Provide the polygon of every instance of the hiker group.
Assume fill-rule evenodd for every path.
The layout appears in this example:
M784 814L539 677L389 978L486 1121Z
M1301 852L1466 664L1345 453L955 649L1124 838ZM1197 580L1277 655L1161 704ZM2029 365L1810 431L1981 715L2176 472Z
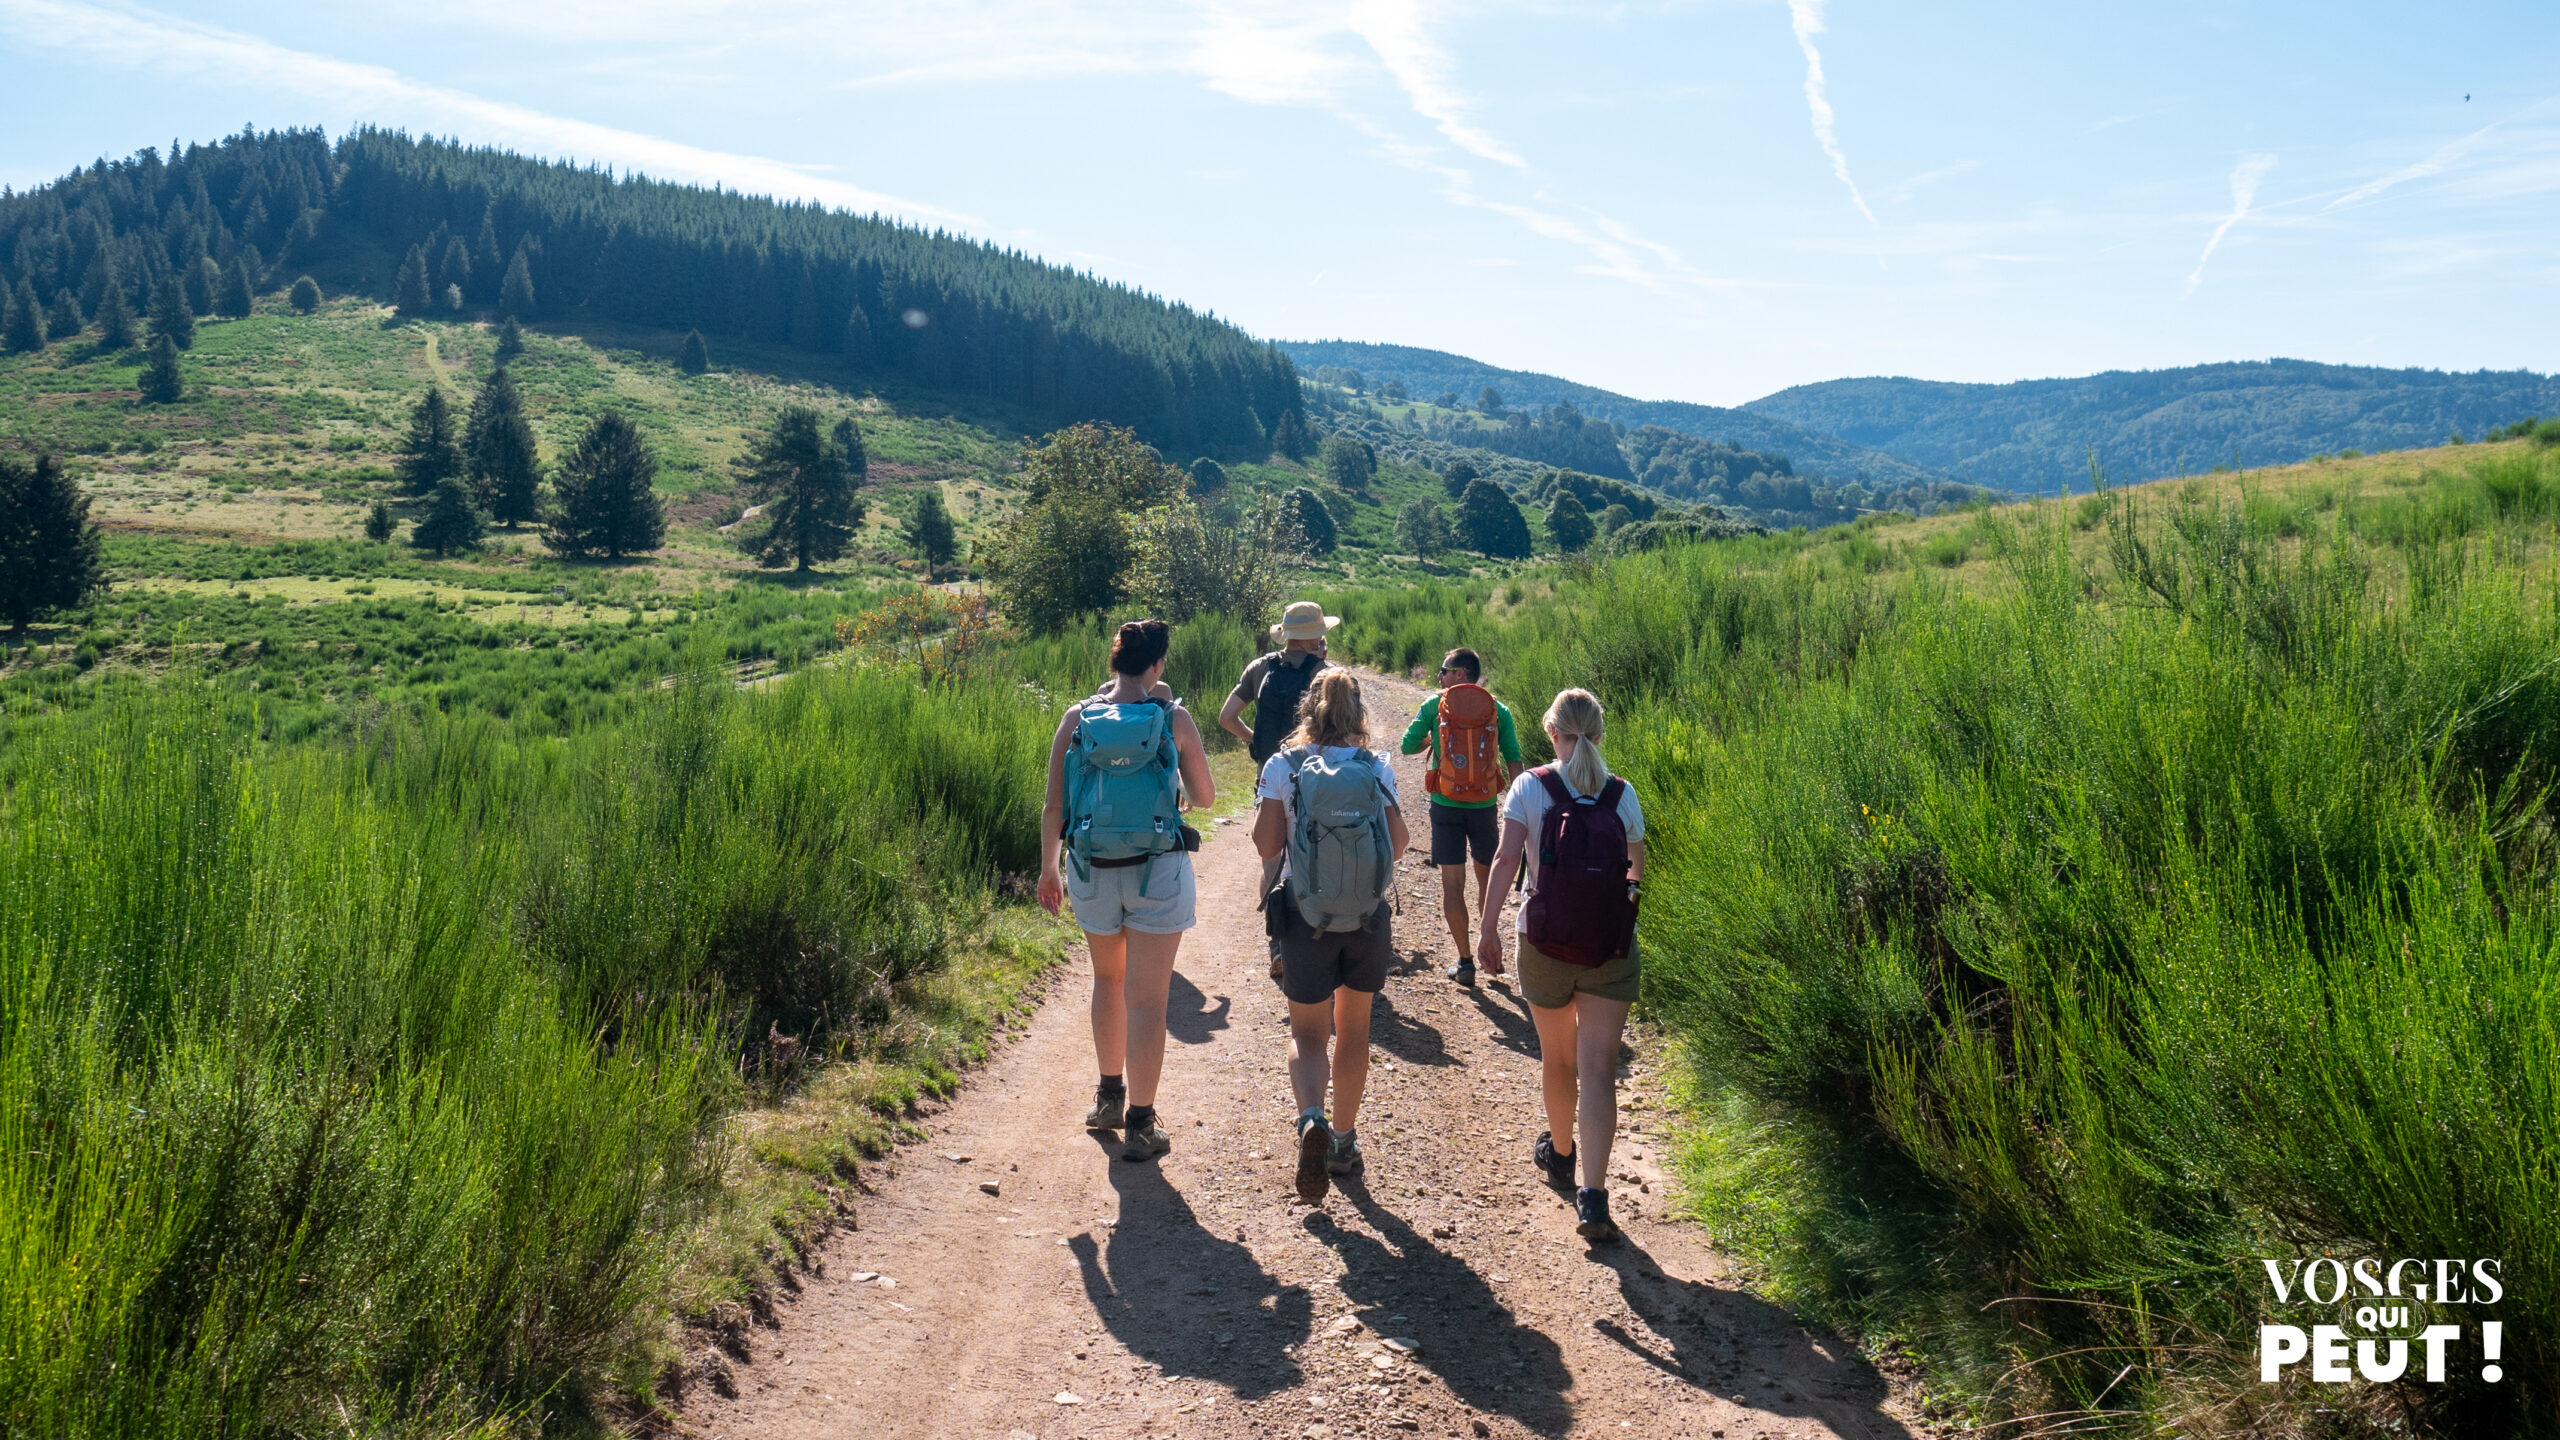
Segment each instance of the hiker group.
M1461 647L1443 659L1438 688L1402 736L1402 753L1427 755L1428 845L1456 958L1446 974L1461 987L1507 970L1499 916L1516 878L1526 891L1516 919L1518 984L1538 1033L1546 1120L1529 1157L1551 1184L1574 1191L1579 1233L1597 1242L1618 1239L1604 1184L1617 1121L1615 1082L1621 1032L1640 985L1636 924L1644 855L1644 818L1633 787L1606 768L1601 703L1581 688L1557 693L1542 719L1555 763L1525 768L1512 713L1484 687L1481 658ZM1390 759L1374 749L1359 679L1326 659L1327 637L1340 619L1299 601L1270 630L1279 647L1253 660L1224 701L1217 724L1246 745L1258 769L1252 839L1263 862L1259 892L1272 976L1288 1001L1298 1195L1312 1205L1366 1164L1356 1129L1368 1073L1371 1009L1396 958L1390 898L1396 861L1412 841ZM1038 897L1054 913L1066 904L1087 936L1094 972L1091 1020L1100 1080L1086 1127L1124 1132L1123 1159L1146 1161L1172 1148L1156 1108L1171 978L1182 933L1196 923L1195 830L1181 813L1214 804L1214 787L1199 726L1162 679L1172 634L1163 620L1122 624L1112 647L1110 683L1063 714L1050 751ZM1467 881L1472 870L1479 921L1470 932Z

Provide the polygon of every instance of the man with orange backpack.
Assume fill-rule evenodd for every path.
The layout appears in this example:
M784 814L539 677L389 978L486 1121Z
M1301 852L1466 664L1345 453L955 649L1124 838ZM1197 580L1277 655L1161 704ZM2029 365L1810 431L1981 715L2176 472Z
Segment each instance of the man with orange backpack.
M1433 759L1425 781L1430 800L1431 860L1441 870L1444 914L1460 958L1448 973L1461 987L1475 984L1474 947L1469 930L1465 878L1472 859L1480 903L1488 914L1500 908L1486 888L1498 838L1497 809L1508 786L1521 770L1522 758L1511 711L1481 686L1481 661L1474 650L1462 647L1448 652L1438 677L1444 689L1424 703L1402 740L1404 754L1431 751Z

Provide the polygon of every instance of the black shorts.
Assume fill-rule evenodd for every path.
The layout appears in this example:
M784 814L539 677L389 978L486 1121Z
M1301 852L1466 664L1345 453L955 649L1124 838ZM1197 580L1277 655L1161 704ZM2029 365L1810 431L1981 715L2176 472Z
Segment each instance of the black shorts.
M1499 828L1498 807L1469 808L1450 805L1434 800L1429 805L1431 832L1431 860L1434 865L1444 867L1466 864L1471 850L1474 864L1488 867L1495 857Z
M1387 904L1383 901L1361 929L1343 932L1318 933L1303 920L1283 889L1271 901L1286 911L1275 942L1282 962L1281 989L1292 1003L1313 1004L1329 1002L1337 989L1344 988L1373 994L1381 990L1394 959L1392 924Z

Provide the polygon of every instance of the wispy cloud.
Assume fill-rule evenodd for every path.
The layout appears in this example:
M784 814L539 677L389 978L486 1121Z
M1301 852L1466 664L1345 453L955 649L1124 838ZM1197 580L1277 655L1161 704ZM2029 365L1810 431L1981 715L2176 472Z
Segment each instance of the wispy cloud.
M1919 190L1928 186L1972 172L1980 167L1980 160L1968 159L1953 164L1914 175L1894 185L1882 193L1880 198L1888 204L1898 204L1906 201Z
M1416 113L1431 122L1450 143L1477 157L1517 168L1526 168L1525 160L1465 118L1470 105L1453 83L1454 63L1430 34L1421 0L1375 0L1352 10L1350 23L1395 80Z
M1827 88L1821 57L1812 37L1824 31L1822 11L1825 0L1788 0L1794 34L1807 62L1804 88L1814 136L1831 162L1836 177L1847 188L1856 207L1873 227L1879 224L1851 176L1846 158L1835 137L1835 114L1827 98Z
M2263 154L2244 157L2235 167L2229 179L2233 207L2212 232L2193 270L2186 279L2184 293L2192 294L2199 284L2207 264L2228 233L2249 213L2261 181L2277 162L2276 155Z
M634 169L663 180L724 185L744 192L815 201L836 208L949 225L977 226L971 216L830 179L778 159L722 152L553 114L411 79L391 69L282 47L258 37L141 10L111 9L74 0L0 0L0 26L21 46L73 52L97 62L134 71L195 79L242 80L336 106L370 121L466 134L474 141Z

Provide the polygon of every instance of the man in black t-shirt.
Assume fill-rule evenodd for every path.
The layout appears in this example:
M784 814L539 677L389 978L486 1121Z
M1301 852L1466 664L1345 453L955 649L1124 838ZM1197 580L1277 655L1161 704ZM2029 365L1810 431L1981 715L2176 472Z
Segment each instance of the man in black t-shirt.
M1327 663L1324 654L1327 635L1341 618L1326 615L1318 603L1301 601L1288 605L1280 622L1270 627L1271 637L1284 648L1263 654L1248 665L1217 716L1220 727L1246 744L1257 769L1284 745L1297 728L1298 702ZM1277 882L1281 859L1266 859L1260 893L1266 902ZM1278 941L1272 941L1271 978L1280 979L1281 969ZM1241 718L1245 705L1256 706L1255 721L1248 727Z

